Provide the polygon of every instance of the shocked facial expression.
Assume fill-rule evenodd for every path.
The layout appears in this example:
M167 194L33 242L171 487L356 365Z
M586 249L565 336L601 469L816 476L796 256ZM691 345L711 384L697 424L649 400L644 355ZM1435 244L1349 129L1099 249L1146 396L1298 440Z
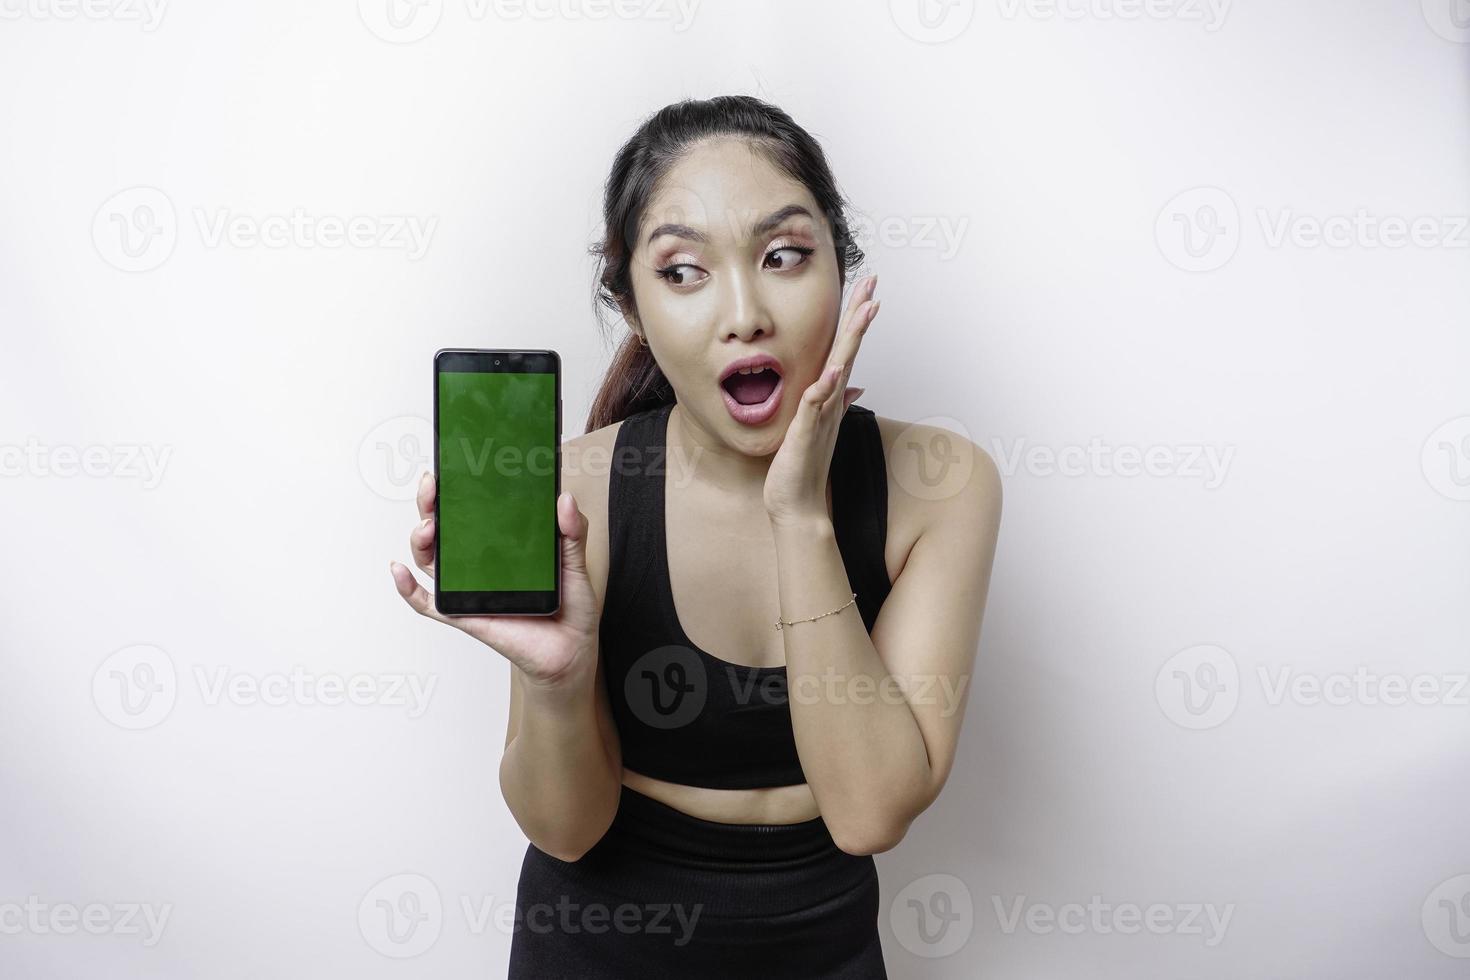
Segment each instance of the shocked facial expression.
M818 379L830 352L839 319L842 290L830 223L805 185L781 172L759 150L738 139L717 139L698 143L662 178L641 220L633 250L631 275L637 310L634 327L643 335L690 421L738 450L756 456L776 452L794 415L803 391Z

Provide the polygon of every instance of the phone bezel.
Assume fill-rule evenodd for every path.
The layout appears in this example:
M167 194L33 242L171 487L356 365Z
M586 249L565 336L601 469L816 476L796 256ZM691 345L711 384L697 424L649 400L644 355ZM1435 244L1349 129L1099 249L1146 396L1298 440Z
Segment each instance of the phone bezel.
M433 471L435 475L434 515L436 520L434 602L437 612L447 616L490 615L555 616L560 610L562 533L553 513L555 586L549 591L445 592L440 583L440 537L437 526L441 503L439 378L442 373L553 373L556 399L555 458L555 489L553 507L561 492L562 393L560 357L555 350L444 348L435 352L433 360ZM459 370L445 372L448 364L456 365ZM505 362L498 366L494 363L497 358Z

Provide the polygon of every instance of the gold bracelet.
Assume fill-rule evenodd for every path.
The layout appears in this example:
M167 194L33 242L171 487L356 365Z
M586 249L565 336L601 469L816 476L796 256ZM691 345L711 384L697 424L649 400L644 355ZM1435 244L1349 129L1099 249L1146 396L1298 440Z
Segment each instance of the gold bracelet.
M786 621L780 620L775 624L775 628L779 631L785 626L795 625L797 623L814 621L823 617L832 615L854 604L858 595L854 592L850 601L842 606L829 612L821 614L817 616L795 621Z

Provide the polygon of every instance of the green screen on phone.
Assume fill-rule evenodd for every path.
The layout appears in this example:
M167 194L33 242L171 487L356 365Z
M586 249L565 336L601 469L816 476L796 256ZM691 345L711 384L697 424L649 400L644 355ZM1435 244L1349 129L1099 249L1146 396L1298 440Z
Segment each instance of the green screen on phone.
M439 435L439 588L449 592L548 591L556 589L556 531L555 522L557 411L555 373L441 372L437 375Z

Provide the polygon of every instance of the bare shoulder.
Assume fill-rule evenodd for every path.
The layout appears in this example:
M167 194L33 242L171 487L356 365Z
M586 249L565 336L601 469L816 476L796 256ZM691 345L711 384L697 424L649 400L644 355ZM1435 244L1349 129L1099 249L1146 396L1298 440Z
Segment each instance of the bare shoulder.
M999 470L991 455L965 435L940 425L875 416L884 447L888 473L890 517L890 530L899 530L915 540L926 531L943 528L945 532L992 533L1002 507L1002 488Z

